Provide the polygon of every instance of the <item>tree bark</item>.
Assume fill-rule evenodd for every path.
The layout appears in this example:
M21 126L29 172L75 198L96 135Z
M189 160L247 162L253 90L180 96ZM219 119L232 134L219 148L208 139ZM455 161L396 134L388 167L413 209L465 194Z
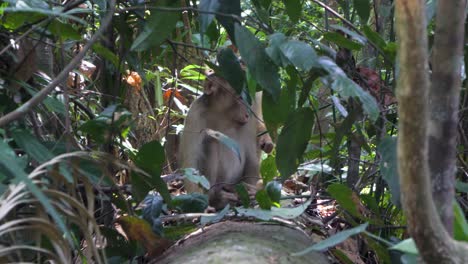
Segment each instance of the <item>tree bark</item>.
M456 168L456 155L459 100L461 81L461 62L463 54L465 10L467 0L460 0L447 3L439 2L437 7L436 26L432 62L432 84L429 91L429 162L430 172L432 180L432 190L435 203L443 223L447 231L452 235L453 229L453 211L454 187Z
M428 122L429 118L428 103L429 78L428 73L428 55L425 13L425 0L397 0L395 6L398 43L398 59L400 67L397 84L397 91L399 122L398 153L398 162L402 203L405 214L407 218L408 229L418 248L421 256L426 263L468 263L468 246L464 243L454 242L446 231L438 215L431 193L430 178L428 160ZM452 5L444 2L443 5ZM444 14L450 16L454 14Z

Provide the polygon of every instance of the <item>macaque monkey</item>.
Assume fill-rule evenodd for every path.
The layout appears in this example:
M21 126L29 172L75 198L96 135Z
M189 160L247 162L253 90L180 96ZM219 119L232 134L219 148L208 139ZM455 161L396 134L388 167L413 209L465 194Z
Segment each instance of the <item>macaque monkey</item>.
M228 203L236 203L235 185L244 182L249 192L255 191L255 186L259 178L259 162L257 140L257 119L251 114L248 106L227 82L222 78L211 74L204 83L204 94L192 103L185 121L185 127L181 137L179 149L179 160L182 168L195 168L210 181L211 187L208 193L209 204L216 209L221 209ZM206 134L207 128L223 133L237 142L239 147L240 157L233 151L220 142ZM189 181L185 181L186 192L201 192L201 188Z

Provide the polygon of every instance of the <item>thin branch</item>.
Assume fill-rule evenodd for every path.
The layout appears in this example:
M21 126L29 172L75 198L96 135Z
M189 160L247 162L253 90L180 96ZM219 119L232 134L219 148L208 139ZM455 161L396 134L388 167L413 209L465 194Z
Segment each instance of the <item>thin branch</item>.
M69 72L73 70L81 61L84 57L86 53L91 47L100 37L111 23L115 8L115 0L110 0L110 7L107 16L104 18L100 28L99 29L86 44L83 48L70 62L57 76L55 79L28 101L13 111L0 118L0 128L8 124L13 121L18 119L22 117L43 101L47 96L55 87L63 82L68 76Z

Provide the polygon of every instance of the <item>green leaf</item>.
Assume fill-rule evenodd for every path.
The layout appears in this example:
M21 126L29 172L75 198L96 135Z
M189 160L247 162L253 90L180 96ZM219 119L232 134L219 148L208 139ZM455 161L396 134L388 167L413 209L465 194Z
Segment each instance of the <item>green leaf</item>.
M371 9L369 0L353 0L354 4L354 8L355 8L359 17L361 18L362 22L362 23L366 24L369 18Z
M161 194L167 204L170 204L171 198L165 182L160 177L163 164L165 160L165 154L164 149L158 141L152 141L143 145L139 150L134 160L135 164L149 174L149 177L144 175L133 173L132 176L132 185L134 180L137 185L133 185L138 200L144 199L149 191L154 188Z
M237 184L235 187L237 193L242 204L244 208L248 208L250 204L250 201L249 194L246 188L243 184Z
M234 140L228 136L218 131L216 131L208 128L204 130L206 134L214 139L215 139L224 145L235 153L239 160L241 160L240 149L238 143Z
M360 44L364 45L367 43L367 39L363 36L357 32L340 25L331 25L330 27L337 30L338 31L340 31L344 33L354 41Z
M204 194L196 193L189 193L191 194L179 195L172 198L172 206L177 209L181 211L183 213L190 213L203 212L208 206L208 196Z
M254 217L258 219L266 221L270 220L274 217L279 217L285 219L293 219L299 216L307 209L311 202L309 199L308 201L296 207L292 208L281 208L273 207L269 210L257 209L249 209L238 207L236 207L236 211L237 211L239 215L244 216L250 217Z
M453 205L454 207L454 221L453 226L454 234L454 238L459 241L463 241L467 242L468 240L468 224L464 213L462 209L456 200L454 199Z
M238 59L234 52L229 48L221 49L217 56L217 59L219 64L219 68L220 72L218 72L223 78L227 80L229 84L233 87L237 94L241 94L241 93L245 86L245 73L242 69Z
M266 210L270 210L272 203L266 190L260 190L256 193L255 198L259 205L261 209Z
M235 28L236 35L235 36L238 48L242 57L245 61L251 74L260 86L272 96L274 100L277 100L280 92L280 86L278 70L277 68L267 55L264 47L260 41L246 28L236 23Z
M349 97L355 97L359 99L362 104L363 109L365 113L369 116L372 121L376 121L380 113L378 105L374 97L370 95L367 91L365 91L358 85L353 81L346 76L345 72L330 59L326 57L320 57L318 60L322 68L327 71L329 75L327 79L321 79L324 81L343 98L346 99Z
M280 47L282 53L293 65L301 70L305 71L309 71L312 67L316 65L317 57L315 51L311 46L304 42L295 40L291 40L282 44Z
M131 51L143 51L159 45L168 38L170 34L176 27L176 23L179 19L179 12L165 12L152 9L151 13L146 22L142 31L134 41L131 47ZM157 1L156 7L177 7L179 1L167 1L172 4L165 5L160 3L166 1Z
M263 182L269 182L279 175L278 174L275 161L275 157L271 155L270 154L267 158L262 161L260 171L261 171L261 175Z
M397 141L396 137L385 137L380 143L377 148L378 153L381 155L380 166L380 170L383 178L389 186L390 190L392 203L397 206L400 206L400 193L399 176L397 166Z
M363 46L361 43L355 42L347 38L341 34L336 32L326 32L328 33L324 33L324 39L333 43L339 46L340 47L348 49L352 51L355 50L360 50Z
M53 34L58 37L59 37L63 40L77 40L81 39L81 36L78 31L74 29L72 25L68 23L63 23L57 20L52 20L48 28L51 32Z
M419 253L417 247L412 238L408 239L406 239L391 247L388 249L397 250L406 253L415 255L419 255Z
M460 192L468 193L468 183L462 182L458 180L456 180L455 185L456 190Z
M332 184L327 188L327 192L339 203L341 207L347 211L352 215L356 217L362 217L358 210L357 205L356 203L360 201L355 201L355 198L353 198L353 193L351 189L343 184L335 183L336 184Z
M274 100L269 94L263 92L262 103L262 108L264 116L264 120L266 124L269 131L276 131L287 119L289 114L294 110L295 105L294 99L291 95L289 89L282 89L280 94L279 102Z
M301 14L302 5L300 0L283 0L283 2L286 8L286 11L292 22L294 23L298 22L299 19Z
M237 40L235 36L235 27L237 23L238 25L238 21L230 16L228 15L233 15L239 17L241 16L241 11L240 0L219 0L220 5L219 8L218 12L224 14L225 14L229 16L221 15L216 15L216 18L219 23L225 28L232 42L236 45L237 45Z
M206 177L202 175L199 175L199 172L196 170L192 168L187 168L183 169L183 174L186 179L198 185L203 187L205 190L209 190L210 188L210 184Z
M383 51L386 47L387 45L385 40L376 32L366 25L362 28L363 32L368 39L380 49Z
M268 182L265 188L266 191L269 197L271 202L279 204L281 196L282 185L280 182L276 181L271 181L269 182Z
M200 11L210 12L218 12L218 10L220 6L220 4L218 0L201 0L199 6ZM212 22L214 18L215 14L203 13L205 12L200 12L199 18L200 20L200 30L203 35L206 31L208 27Z
M22 129L15 129L12 134L13 138L18 145L20 147L32 158L41 163L51 160L55 156L43 145L37 139L37 138L27 131Z
M284 44L287 40L286 36L284 34L280 33L275 33L269 36L269 47L266 48L265 51L267 54L273 61L276 65L281 66L287 66L289 63L288 59L286 58L280 48L282 44Z
M200 224L203 226L204 226L211 223L215 223L220 221L226 216L230 209L230 205L228 203L225 208L217 214L214 216L201 216L200 220Z
M368 225L368 223L364 223L364 224L358 226L350 229L339 232L332 236L315 244L314 245L296 253L292 253L293 256L301 256L306 254L312 251L324 251L331 247L333 247L341 243L350 237L361 233L365 231Z
M115 54L110 50L99 43L95 43L92 47L93 51L97 53L99 55L110 62L116 67L118 68L119 66L119 59L116 54Z
M285 179L295 172L299 164L299 160L302 156L305 150L311 135L312 126L314 122L314 114L310 108L300 108L291 113L290 113L282 130L280 135L278 136L276 163L282 179Z
M8 172L8 174L15 175L15 179L20 182L24 183L31 193L36 197L40 204L44 207L45 211L49 214L58 226L64 237L69 241L70 245L73 245L73 242L69 233L69 230L66 225L62 217L54 207L48 197L44 193L28 176L24 171L21 165L18 163L16 154L15 156L11 156L12 151L8 144L0 140L0 163Z

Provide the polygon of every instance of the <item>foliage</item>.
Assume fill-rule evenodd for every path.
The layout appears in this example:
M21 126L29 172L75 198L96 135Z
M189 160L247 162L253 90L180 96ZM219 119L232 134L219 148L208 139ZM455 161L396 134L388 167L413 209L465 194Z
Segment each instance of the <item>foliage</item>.
M310 248L320 250L332 247L367 228L367 235L358 236L375 255L375 263L388 261L390 239L407 239L402 228L406 223L400 209L396 154L397 116L393 92L397 67L392 1L330 1L328 6L319 1L277 0L226 1L220 0L183 1L66 1L3 1L0 11L0 229L2 245L10 245L0 250L0 260L9 262L82 261L108 262L112 259L129 261L143 254L140 244L154 256L161 252L150 250L154 243L160 251L168 245L169 230L178 228L178 238L191 227L162 225L168 214L201 212L209 205L205 194L180 194L177 188L169 188L163 174L174 174L174 138L181 128L190 103L200 92L207 65L223 76L248 103L256 91L264 91L262 107L266 126L276 143L276 151L262 156L261 171L264 188L255 193L254 208L245 187L240 185L236 189L244 207L226 208L215 216L201 218L201 224L216 223L234 211L237 215L272 221L276 218L295 219L318 208L318 200L333 199L338 205L334 216L340 220L324 223L336 229L342 221L352 228ZM459 192L455 209L455 238L466 241L466 189L463 185L465 180L467 140L459 142ZM291 181L308 186L306 191L293 193L312 198L295 208L286 208L284 201L293 200L284 193ZM240 156L238 143L217 131L207 130L208 134ZM195 171L186 168L180 172L189 180L209 189L209 182ZM114 228L113 222L118 215L127 236L128 240ZM73 59L87 43L92 47L76 64ZM428 1L427 9L428 19L434 18L435 1ZM112 23L106 26L104 17L114 8ZM461 135L465 135L468 126L464 118L460 123ZM74 69L59 79L59 73L69 65ZM4 123L7 113L18 113L17 118ZM44 100L36 100L47 87L51 88ZM105 237L108 247L101 246Z

